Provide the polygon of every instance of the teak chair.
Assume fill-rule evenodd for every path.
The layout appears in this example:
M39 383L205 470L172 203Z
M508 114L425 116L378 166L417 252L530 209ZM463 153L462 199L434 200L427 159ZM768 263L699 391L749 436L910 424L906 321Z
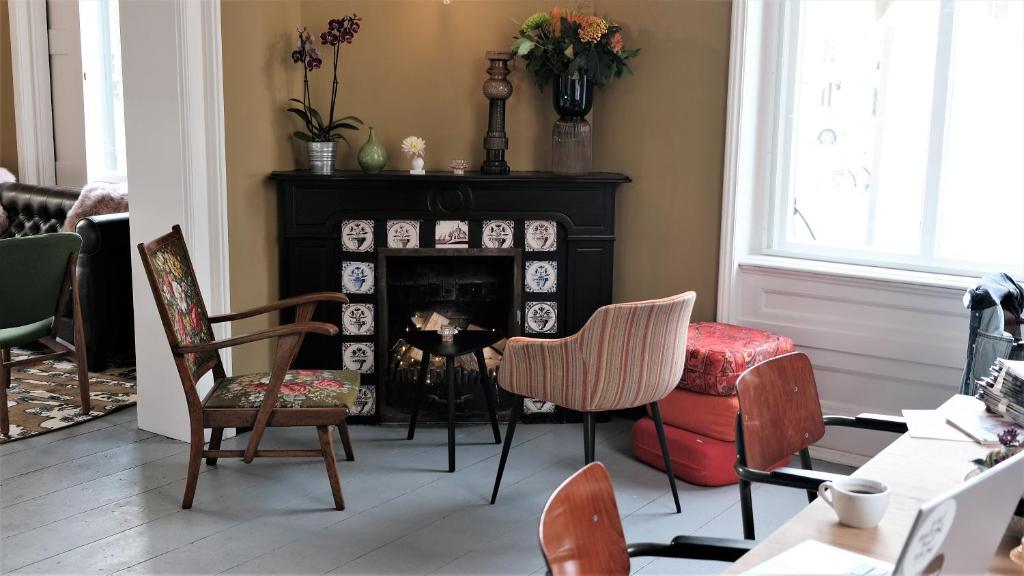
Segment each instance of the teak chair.
M0 240L0 269L4 277L0 284L0 434L9 435L10 427L6 393L11 383L11 371L14 367L36 364L59 357L74 356L77 367L82 415L88 415L91 409L84 332L78 290L76 263L83 239L76 233L53 233L42 235ZM57 336L60 320L70 295L73 313L74 345L58 340ZM52 352L12 361L10 349L39 341Z
M689 292L657 300L609 305L598 309L578 333L562 339L512 338L507 342L498 376L500 386L513 394L513 402L499 465L490 502L495 503L517 423L522 411L523 397L531 397L584 413L584 450L586 463L594 462L595 442L595 412L625 409L647 405L654 420L677 513L681 508L658 403L677 386L684 370L688 324L696 294Z
M734 562L753 547L754 543L746 540L700 537L678 536L668 544L645 543L627 544L625 538L609 474L603 464L595 461L576 472L556 489L545 506L540 520L539 535L540 545L549 573L554 576L586 575L591 574L630 575L630 557L663 557Z
M750 483L758 482L807 490L809 502L816 498L818 486L825 481L838 479L844 476L813 470L808 447L824 437L825 426L839 426L900 433L908 431L903 418L872 414L861 414L855 417L837 416L823 416L813 371L809 358L804 353L794 352L765 361L750 368L740 376L736 384L740 410L736 419L737 457L735 468L739 481L744 537L753 540L755 536ZM802 469L784 467L768 471L771 465L789 457L799 452Z
M175 225L170 233L138 247L184 390L189 412L191 445L188 474L182 508L191 508L198 478L201 460L205 457L208 465L214 465L220 457L241 457L245 463L251 463L254 457L323 457L336 509L343 510L344 505L329 426L337 426L348 461L354 459L345 419L358 393L359 374L353 371L289 370L306 333L334 336L339 330L332 324L310 321L318 302L348 303L347 297L341 293L322 292L293 297L247 311L209 317L197 282L180 227ZM277 339L272 372L227 377L218 350L272 338ZM296 311L294 323L218 341L213 339L212 324L233 321L294 307ZM318 450L259 450L259 444L267 426L271 427L316 426L320 446ZM246 450L220 450L224 428L252 428ZM203 400L199 398L196 385L199 379L212 369L215 385ZM207 427L212 429L209 449L204 451L204 431Z

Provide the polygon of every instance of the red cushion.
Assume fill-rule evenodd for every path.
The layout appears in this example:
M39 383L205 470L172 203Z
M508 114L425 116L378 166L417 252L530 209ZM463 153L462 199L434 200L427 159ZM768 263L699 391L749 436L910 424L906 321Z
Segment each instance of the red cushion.
M721 396L734 395L736 382L740 374L753 365L777 356L792 352L795 348L792 340L780 335L745 327L712 322L690 324L688 333L686 367L678 387L701 393Z
M712 396L677 388L658 403L664 425L685 430L714 439L727 442L735 442L735 423L738 410L738 400L736 396Z
M717 486L735 484L738 480L733 468L736 458L735 443L712 439L695 433L669 426L664 427L674 475L689 483L706 486ZM641 461L664 471L663 459L653 419L645 417L635 422L632 432L632 443L635 456ZM771 467L772 469L789 464L788 458Z

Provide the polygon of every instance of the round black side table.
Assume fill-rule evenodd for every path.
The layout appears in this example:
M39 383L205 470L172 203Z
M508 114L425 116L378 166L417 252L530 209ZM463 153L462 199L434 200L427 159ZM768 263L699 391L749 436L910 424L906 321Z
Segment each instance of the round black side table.
M445 375L447 387L448 429L448 456L449 472L455 471L455 387L454 364L455 357L466 354L474 354L477 360L480 379L488 409L495 443L500 445L501 441L496 411L496 394L489 377L483 353L483 349L500 341L505 336L498 330L467 330L458 332L450 342L443 341L442 336L435 331L410 331L403 334L403 339L410 345L423 353L418 377L414 403L412 407L411 416L407 439L414 439L419 408L424 391L431 355L445 357Z

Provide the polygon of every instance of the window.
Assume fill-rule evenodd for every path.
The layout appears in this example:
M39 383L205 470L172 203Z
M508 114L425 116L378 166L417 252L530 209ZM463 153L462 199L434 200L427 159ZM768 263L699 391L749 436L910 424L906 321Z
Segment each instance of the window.
M1017 0L835 0L779 3L781 28L774 138L775 142L771 184L773 196L766 254L907 269L972 275L992 269L1024 274L1024 2Z
M89 181L124 182L126 178L125 143L118 4L117 0L79 0L79 11L83 80L83 102L84 106L86 166Z

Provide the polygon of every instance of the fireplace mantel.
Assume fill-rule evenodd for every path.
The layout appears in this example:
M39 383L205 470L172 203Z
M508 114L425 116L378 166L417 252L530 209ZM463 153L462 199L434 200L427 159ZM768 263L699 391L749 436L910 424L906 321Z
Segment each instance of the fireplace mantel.
M437 222L465 222L467 228L455 231L455 238L468 234L468 247L487 248L496 236L492 227L484 239L484 223L512 221L512 248L520 250L525 269L535 261L554 282L554 292L523 291L517 322L506 332L541 337L557 337L576 332L597 308L611 301L614 233L615 193L618 186L631 180L623 174L597 173L572 178L539 172L516 172L502 176L440 172L412 175L400 170L371 175L355 171L338 171L331 175L315 175L307 171L272 172L270 178L277 182L280 260L280 294L282 298L312 291L339 290L347 292L353 304L378 305L379 291L374 278L359 280L363 289L372 284L374 292L362 294L355 285L342 286L343 266L357 267L363 276L372 275L379 248L388 248L388 225L406 221L419 223L414 239L402 238L406 249L434 248ZM374 386L387 365L383 343L376 333L307 339L296 361L297 367L346 368L343 349L369 345L375 356L375 371L364 374L364 382ZM540 305L551 305L557 321L553 332L535 333L525 314L544 308ZM322 304L315 319L343 326L341 306ZM542 244L546 229L556 233L552 245ZM459 247L444 248L457 254ZM349 225L344 239L342 228Z

